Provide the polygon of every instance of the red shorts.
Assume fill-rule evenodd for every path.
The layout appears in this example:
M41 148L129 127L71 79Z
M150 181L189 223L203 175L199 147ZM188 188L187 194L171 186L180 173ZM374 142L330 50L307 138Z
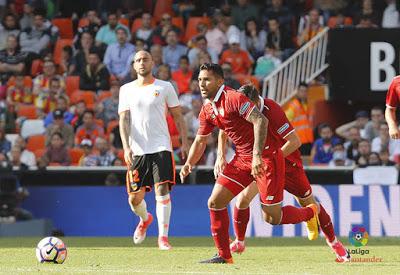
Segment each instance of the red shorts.
M263 176L259 177L256 181L260 196L261 203L265 205L271 205L281 203L283 199L283 194L285 178L285 162L281 150L277 150L272 156L263 158L266 167L266 171ZM216 182L220 184L232 192L235 197L238 194L242 191L255 180L251 173L252 157L241 157L235 156L231 162L227 164L223 172L218 177Z
M285 171L285 190L299 198L304 198L309 197L312 193L312 189L309 181L303 168L298 166L294 163L286 160Z

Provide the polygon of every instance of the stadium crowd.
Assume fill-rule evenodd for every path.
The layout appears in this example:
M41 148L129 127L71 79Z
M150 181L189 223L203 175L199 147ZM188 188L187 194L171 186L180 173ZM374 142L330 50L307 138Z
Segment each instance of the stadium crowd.
M123 1L78 1L10 0L0 2L0 166L34 166L45 167L49 165L114 166L123 165L123 155L118 123L118 102L120 86L135 79L136 75L131 66L135 52L144 49L151 53L154 61L154 75L158 78L172 83L178 93L190 137L193 141L199 125L197 118L202 104L197 78L199 64L210 62L222 64L226 84L236 89L249 81L260 89L262 80L302 45L311 39L326 26L337 28L400 28L399 14L395 1L354 0L350 1L339 0L197 1ZM398 140L390 140L382 109L376 107L369 111L358 111L355 120L334 130L327 124L320 125L314 135L311 123L312 110L307 104L307 84L301 84L296 97L286 110L287 117L300 128L307 124L312 131L299 134L304 138L302 152L310 157L311 164L337 166L393 165L399 162L400 146ZM205 157L199 163L209 165L215 163L217 132L210 137ZM167 117L174 148L179 148L178 132L171 116ZM300 121L296 106L301 107L307 118ZM175 159L180 164L179 152L175 151ZM231 147L227 155L235 153Z

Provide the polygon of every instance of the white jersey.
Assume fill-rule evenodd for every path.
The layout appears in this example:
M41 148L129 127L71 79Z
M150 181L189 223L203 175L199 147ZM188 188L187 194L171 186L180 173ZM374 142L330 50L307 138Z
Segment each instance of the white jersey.
M130 110L131 120L131 130L129 138L129 145L135 155L139 155L150 154L163 151L172 151L171 141L166 118L167 108L175 107L180 105L177 95L171 83L157 79L153 83L145 86L140 86L137 80L131 82L124 85L120 88L118 113Z

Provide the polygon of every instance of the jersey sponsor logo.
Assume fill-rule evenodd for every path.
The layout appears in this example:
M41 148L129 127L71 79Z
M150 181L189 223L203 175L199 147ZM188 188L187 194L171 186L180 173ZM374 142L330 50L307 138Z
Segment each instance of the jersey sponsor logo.
M160 95L160 91L155 90L157 91L154 92L154 96L157 97Z
M277 131L278 134L280 135L284 133L289 127L289 125L290 124L286 123L280 127Z
M241 115L245 114L245 112L249 109L250 105L250 102L247 102L245 103L241 106L239 110L239 114Z
M273 200L274 198L274 196L267 196L266 200Z

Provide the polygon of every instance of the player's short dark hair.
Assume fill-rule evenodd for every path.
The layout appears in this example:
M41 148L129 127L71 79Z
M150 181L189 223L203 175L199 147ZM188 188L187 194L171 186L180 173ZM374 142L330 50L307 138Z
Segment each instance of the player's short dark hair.
M211 63L205 63L200 66L200 71L204 70L211 71L217 76L220 78L224 79L223 71L221 66L219 64Z
M242 86L238 89L238 93L239 92L243 94L247 97L252 101L257 101L259 96L259 92L254 85L248 84L246 84Z

